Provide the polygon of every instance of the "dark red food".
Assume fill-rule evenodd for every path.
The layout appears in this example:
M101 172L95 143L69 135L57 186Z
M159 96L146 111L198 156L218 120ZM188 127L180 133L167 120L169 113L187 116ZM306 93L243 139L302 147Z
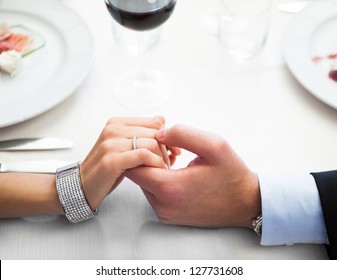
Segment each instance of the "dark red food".
M337 59L337 54L331 54L326 57L329 59Z
M312 59L314 63L318 63L322 61L323 60L337 60L337 53L335 54L331 54L324 57L320 56L316 56L312 57ZM329 78L334 81L337 82L337 70L331 70L329 73Z
M337 70L331 70L329 73L329 78L332 79L332 80L337 82Z

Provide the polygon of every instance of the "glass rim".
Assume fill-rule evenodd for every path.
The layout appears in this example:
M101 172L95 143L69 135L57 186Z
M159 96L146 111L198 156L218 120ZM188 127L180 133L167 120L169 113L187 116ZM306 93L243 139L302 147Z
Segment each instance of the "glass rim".
M271 0L261 0L265 2L265 4L260 9L253 11L249 12L249 10L248 9L243 11L238 8L237 5L232 6L227 4L229 1L235 3L236 3L241 0L222 0L222 3L225 9L226 9L230 12L231 12L237 15L251 16L263 14L268 12L271 10L272 2ZM248 0L244 0L251 3L254 5L252 2L253 2L256 0L252 0L250 1ZM255 6L256 6L256 2L255 2Z

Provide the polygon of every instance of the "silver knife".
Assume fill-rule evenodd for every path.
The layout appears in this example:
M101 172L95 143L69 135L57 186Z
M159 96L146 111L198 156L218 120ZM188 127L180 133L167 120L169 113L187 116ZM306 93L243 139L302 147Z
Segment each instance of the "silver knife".
M314 2L313 0L298 0L300 1L286 2L280 3L277 5L277 9L282 12L287 13L291 13L295 14L300 12L310 4Z
M15 172L30 173L38 173L55 174L57 168L65 166L70 164L71 162L67 161L55 160L38 160L34 161L27 161L8 163L0 163L0 173L11 173Z
M44 137L42 138L29 138L15 139L0 141L0 151L14 151L41 150L45 150L66 149L71 148L73 145L72 141L68 140L68 139L49 137Z

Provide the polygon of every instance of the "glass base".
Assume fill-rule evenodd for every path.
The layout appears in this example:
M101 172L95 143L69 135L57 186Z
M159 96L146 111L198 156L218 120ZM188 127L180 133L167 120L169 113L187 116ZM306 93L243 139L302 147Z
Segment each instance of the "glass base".
M158 107L165 104L171 96L172 92L172 85L170 79L165 74L158 70L151 69L147 69L140 71L137 69L133 69L121 75L117 81L115 88L115 95L118 101L126 107L141 110L145 110Z

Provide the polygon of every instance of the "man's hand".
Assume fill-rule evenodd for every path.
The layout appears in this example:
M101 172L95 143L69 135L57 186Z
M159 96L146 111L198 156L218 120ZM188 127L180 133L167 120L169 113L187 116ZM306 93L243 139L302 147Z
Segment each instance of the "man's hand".
M261 211L261 203L259 185L257 176L251 172L223 138L213 134L200 131L186 126L178 125L172 128L160 130L156 136L158 142L167 146L183 148L198 156L186 167L178 170L171 170L147 167L140 167L126 171L126 176L141 187L161 222L168 224L173 224L202 227L226 227L230 226L241 227L251 227L251 222Z

